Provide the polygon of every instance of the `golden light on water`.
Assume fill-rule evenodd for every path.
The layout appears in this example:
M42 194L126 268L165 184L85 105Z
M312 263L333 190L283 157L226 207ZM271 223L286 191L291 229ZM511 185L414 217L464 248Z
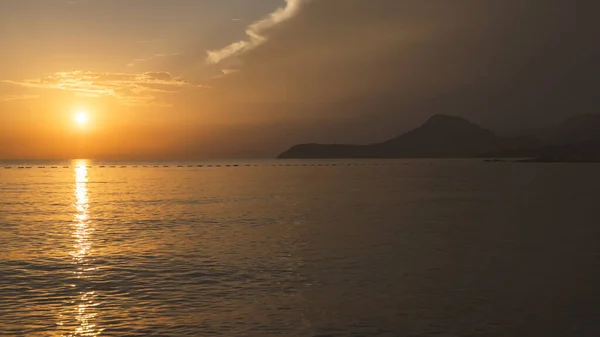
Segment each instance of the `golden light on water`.
M86 258L91 247L90 235L92 234L93 229L89 224L88 204L87 171L87 167L85 161L78 161L75 167L75 206L76 210L75 217L75 230L73 235L76 239L75 250L71 254L77 262L82 262Z
M74 272L78 282L88 282L96 269L92 264L93 260L92 250L93 246L93 236L94 228L89 213L88 177L87 162L83 160L78 160L75 164L75 176L74 195L75 201L73 205L75 209L72 236L74 240L73 250L69 253L76 268ZM96 291L80 291L78 296L73 301L74 307L67 313L62 315L58 326L73 326L72 330L69 333L61 335L66 337L85 336L100 336L103 330L94 323L98 314L96 308L98 305ZM77 287L77 284L73 284L72 287Z

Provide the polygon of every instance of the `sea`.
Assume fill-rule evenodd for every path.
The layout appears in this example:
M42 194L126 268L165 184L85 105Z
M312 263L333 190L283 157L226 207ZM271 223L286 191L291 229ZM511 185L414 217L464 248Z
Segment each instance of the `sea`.
M340 336L596 337L600 335L600 164L553 163L489 163L476 159L418 159L410 160L242 160L184 162L0 161L0 336L54 337L97 336Z

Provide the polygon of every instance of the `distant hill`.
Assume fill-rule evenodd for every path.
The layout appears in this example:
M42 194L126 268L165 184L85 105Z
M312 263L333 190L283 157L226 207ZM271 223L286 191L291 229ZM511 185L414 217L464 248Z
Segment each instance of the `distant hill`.
M440 114L432 116L424 125L385 142L367 145L319 144L306 144L296 145L279 155L279 158L451 158L458 158L475 157L482 154L510 150L534 149L543 145L537 137L528 137L510 138L498 136L493 132L462 118Z
M548 131L548 138L545 146L539 149L530 161L543 162L600 162L600 114L587 114L573 117L568 119L556 127Z
M589 141L555 146L549 146L539 149L537 154L533 158L525 160L527 162L591 162L600 163L600 140L593 141Z
M597 140L600 140L600 114L585 114L572 117L555 127L546 132L546 140L548 144L558 146L562 145L573 144Z
M540 133L540 139L543 139L543 143L537 148L512 148L512 149L486 153L479 157L516 158L532 158L532 161L548 161L552 162L561 161L570 161L595 162L600 160L600 115L596 114L587 114L572 117L560 124L548 129L544 130Z

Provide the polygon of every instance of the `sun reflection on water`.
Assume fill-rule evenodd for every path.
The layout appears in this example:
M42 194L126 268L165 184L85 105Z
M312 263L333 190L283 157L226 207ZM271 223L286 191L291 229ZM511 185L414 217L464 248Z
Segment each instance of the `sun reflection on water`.
M88 178L87 165L86 161L78 160L75 166L75 179L74 194L75 200L74 204L75 210L73 230L72 235L75 241L72 251L69 253L76 268L74 272L78 282L70 286L80 288L78 296L73 300L74 308L68 315L67 323L63 320L57 325L61 326L72 326L71 332L61 335L65 337L86 336L101 336L102 330L95 323L98 314L95 308L98 305L96 292L90 286L93 273L97 268L93 267L92 246L93 241L92 237L94 230L89 214Z
M73 235L76 239L75 250L71 254L77 263L83 263L91 248L91 244L90 235L92 234L93 230L89 223L89 207L88 190L87 185L88 181L87 176L87 169L85 162L79 161L75 167L75 206L76 210L75 217L75 230Z

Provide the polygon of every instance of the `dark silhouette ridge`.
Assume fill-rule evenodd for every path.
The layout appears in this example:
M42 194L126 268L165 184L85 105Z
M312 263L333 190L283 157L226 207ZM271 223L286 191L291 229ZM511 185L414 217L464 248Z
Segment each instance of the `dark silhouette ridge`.
M518 150L539 148L543 143L535 136L512 138L498 136L493 132L459 117L438 114L431 117L426 123L415 129L385 142L366 145L320 144L303 144L294 146L277 157L279 158L382 158L463 158L476 157L481 154L497 152L507 150Z
M555 146L550 146L539 149L534 158L530 159L522 160L522 162L581 162L600 163L600 138L599 140Z
M545 130L540 133L540 138L544 140L543 145L537 148L504 150L496 152L487 153L479 157L516 158L532 158L527 161L557 162L564 161L597 162L600 155L600 114L586 114L572 117L560 124L552 128Z
M563 145L579 143L600 139L600 114L585 114L572 117L547 132L547 139L548 145Z

